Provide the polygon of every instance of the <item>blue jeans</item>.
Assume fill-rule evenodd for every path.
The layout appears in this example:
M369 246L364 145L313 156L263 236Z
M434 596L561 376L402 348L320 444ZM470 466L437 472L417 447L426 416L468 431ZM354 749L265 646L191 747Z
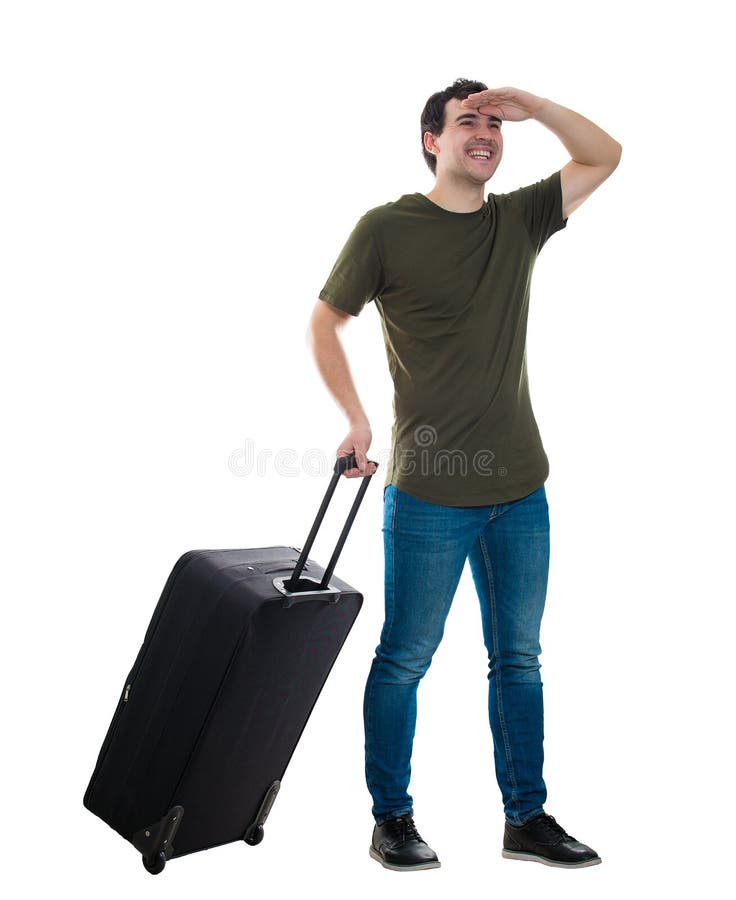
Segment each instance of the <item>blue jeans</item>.
M479 507L449 507L419 500L389 484L384 490L385 620L365 688L364 705L366 783L373 799L372 813L378 825L388 818L414 812L408 789L417 709L417 688L442 637L447 616L467 558L480 602L484 639L489 659L488 711L493 740L495 771L507 820L518 825L543 812L547 792L543 778L543 706L539 635L546 594L549 562L549 516L544 485L527 496L511 502Z

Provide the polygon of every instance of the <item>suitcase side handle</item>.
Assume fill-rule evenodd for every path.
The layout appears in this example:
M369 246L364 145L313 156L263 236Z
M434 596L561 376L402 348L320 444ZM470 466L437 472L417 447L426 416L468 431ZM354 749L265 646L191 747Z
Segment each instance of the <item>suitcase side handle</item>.
M318 532L332 497L343 472L347 469L358 467L354 453L337 458L331 479L320 507L291 577L282 584L286 591L298 590L300 576L315 538ZM369 483L375 472L364 476L337 543L319 586L320 590L327 589L335 567L366 491ZM378 469L378 463L372 460L366 460L374 463Z

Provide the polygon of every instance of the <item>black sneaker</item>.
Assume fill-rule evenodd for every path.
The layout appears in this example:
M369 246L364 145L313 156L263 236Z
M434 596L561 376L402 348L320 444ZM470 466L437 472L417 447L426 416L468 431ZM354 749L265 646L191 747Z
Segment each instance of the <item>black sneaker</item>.
M536 861L547 865L566 868L591 866L601 863L601 859L596 852L569 835L556 821L553 816L544 813L520 826L515 826L506 821L504 834L502 856L506 858Z
M434 851L423 841L416 828L412 816L408 814L386 820L383 824L375 826L369 851L370 855L388 869L403 871L426 869L440 867L440 863Z

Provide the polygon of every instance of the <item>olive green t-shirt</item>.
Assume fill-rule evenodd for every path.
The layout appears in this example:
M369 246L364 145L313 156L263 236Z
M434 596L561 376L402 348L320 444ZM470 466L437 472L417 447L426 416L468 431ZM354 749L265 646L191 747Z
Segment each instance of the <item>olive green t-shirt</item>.
M390 372L394 383L392 445L385 481L420 500L451 506L479 506L507 502L524 497L544 484L550 470L530 401L525 350L531 276L536 258L549 236L567 225L562 213L560 171L545 179L507 194L490 194L479 210L468 213L449 212L417 192L367 211L356 224L318 297L333 306L357 317L365 304L374 300L380 316Z

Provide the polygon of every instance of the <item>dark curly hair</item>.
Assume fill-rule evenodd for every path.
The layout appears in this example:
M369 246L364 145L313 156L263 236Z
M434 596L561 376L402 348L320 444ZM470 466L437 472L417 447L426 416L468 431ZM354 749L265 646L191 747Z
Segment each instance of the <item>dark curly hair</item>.
M487 86L480 82L461 78L456 80L443 90L432 95L427 101L421 115L421 139L424 158L434 176L436 172L436 157L425 149L423 140L425 132L430 131L434 136L442 133L444 126L444 115L446 103L453 98L461 100L473 93L487 90Z

